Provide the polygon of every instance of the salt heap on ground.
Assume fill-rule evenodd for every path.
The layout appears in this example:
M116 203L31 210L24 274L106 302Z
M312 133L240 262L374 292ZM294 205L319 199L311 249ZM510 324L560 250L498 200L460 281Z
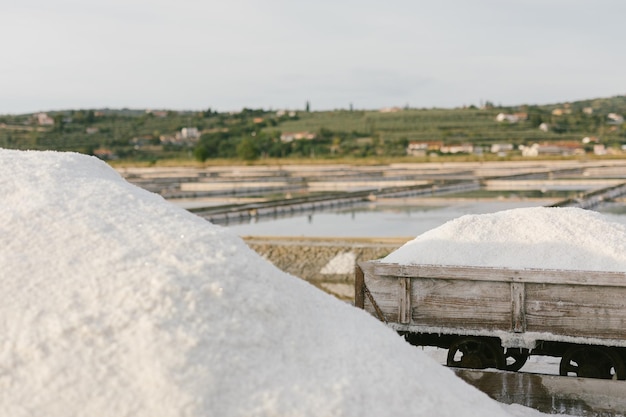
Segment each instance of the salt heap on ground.
M249 249L237 236L124 181L116 172L95 158L75 154L0 150L0 275L0 341L0 416L93 417L228 416L396 416L500 416L512 412L469 386L372 317L325 294L299 279L281 272Z
M466 215L450 221L417 237L381 260L383 262L403 264L435 264L465 266L503 267L519 269L528 268L561 269L599 271L626 271L626 225L618 223L599 213L577 208L551 208L537 207L508 210L490 214Z

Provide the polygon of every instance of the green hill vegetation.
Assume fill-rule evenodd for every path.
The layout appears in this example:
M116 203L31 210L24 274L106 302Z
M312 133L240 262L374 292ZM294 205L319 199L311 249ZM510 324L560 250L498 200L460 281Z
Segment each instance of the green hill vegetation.
M220 113L210 109L203 111L155 111L120 109L83 109L31 114L0 116L0 148L74 151L98 156L102 158L136 162L169 160L203 161L220 159L249 161L276 158L330 159L383 157L422 160L446 154L446 147L471 144L471 152L465 148L455 151L460 155L489 158L492 145L506 145L497 157L521 157L520 147L535 144L563 145L567 149L578 147L577 152L593 153L594 147L601 144L608 154L620 154L626 142L626 131L623 117L626 113L626 95L614 97L538 106L497 107L487 103L483 108L428 109L398 108L382 110L274 111L259 109L245 109L236 113ZM408 146L423 150L407 156Z

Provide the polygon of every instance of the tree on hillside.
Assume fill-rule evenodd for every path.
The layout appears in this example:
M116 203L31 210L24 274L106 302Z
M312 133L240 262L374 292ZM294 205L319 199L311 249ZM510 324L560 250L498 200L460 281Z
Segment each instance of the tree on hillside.
M54 130L62 133L64 130L65 125L64 118L63 114L56 114L54 117Z
M86 115L85 117L85 121L90 124L94 123L96 119L95 116L95 114L93 110L89 110Z
M245 161L249 161L257 159L259 155L258 149L257 149L253 140L245 136L239 143L236 148L237 156Z
M210 152L209 151L205 145L200 143L194 148L193 153L194 158L199 161L202 162L206 161L209 157L210 156Z

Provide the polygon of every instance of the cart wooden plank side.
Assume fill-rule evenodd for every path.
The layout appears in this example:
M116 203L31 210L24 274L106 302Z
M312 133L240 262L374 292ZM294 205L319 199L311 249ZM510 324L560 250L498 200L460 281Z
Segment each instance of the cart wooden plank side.
M626 273L570 270L520 269L463 266L390 264L379 261L369 261L356 264L355 289L355 305L367 311L397 331L413 344L437 346L448 349L448 365L469 368L494 368L517 371L522 367L529 355L545 355L561 357L560 374L564 375L626 380Z

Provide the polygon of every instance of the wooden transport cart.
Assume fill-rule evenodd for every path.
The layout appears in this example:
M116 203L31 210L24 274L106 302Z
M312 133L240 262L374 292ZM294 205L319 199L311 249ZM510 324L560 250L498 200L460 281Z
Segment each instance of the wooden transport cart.
M559 374L571 376L610 379L626 379L626 273L568 270L518 269L432 265L405 265L368 261L356 265L355 305L364 309L399 332L412 344L438 347L448 349L447 364L458 368L493 368L512 371L520 370L530 355L547 355L561 358Z

